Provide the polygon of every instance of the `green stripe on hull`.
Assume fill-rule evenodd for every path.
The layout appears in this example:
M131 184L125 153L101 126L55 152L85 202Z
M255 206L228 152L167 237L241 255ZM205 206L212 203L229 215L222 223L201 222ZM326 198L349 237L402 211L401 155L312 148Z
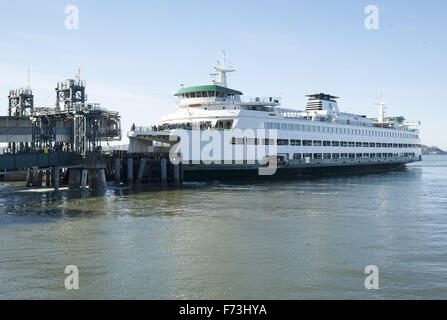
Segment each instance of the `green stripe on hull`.
M264 179L287 178L294 179L302 177L308 177L316 175L324 175L365 173L387 171L404 167L408 163L419 161L415 160L403 159L385 162L386 161L378 162L354 162L344 161L349 159L345 159L338 163L324 163L325 160L313 160L315 163L305 164L298 164L286 166L278 166L275 174L270 176L259 176L258 166L250 165L184 165L184 181L230 180L253 179Z

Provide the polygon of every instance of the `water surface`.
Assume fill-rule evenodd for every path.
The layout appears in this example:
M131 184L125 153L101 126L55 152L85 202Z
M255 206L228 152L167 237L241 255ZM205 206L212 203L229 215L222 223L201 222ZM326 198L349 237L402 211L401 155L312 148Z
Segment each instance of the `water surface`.
M150 189L134 190L110 188L104 191L62 191L58 193L24 190L21 183L0 183L0 298L7 299L332 299L447 299L447 157L437 156L396 171L363 175L321 177L314 179L255 183L188 183L180 189ZM369 291L364 288L364 268L369 265L377 265L380 271L380 290ZM80 290L67 291L64 286L64 270L67 265L77 265L80 271Z

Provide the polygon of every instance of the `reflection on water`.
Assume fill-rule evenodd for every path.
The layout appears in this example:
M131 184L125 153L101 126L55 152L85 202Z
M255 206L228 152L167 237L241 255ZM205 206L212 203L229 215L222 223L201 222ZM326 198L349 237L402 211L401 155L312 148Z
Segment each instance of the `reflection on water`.
M323 177L295 181L214 183L189 183L179 189L109 189L102 191L81 191L41 192L23 190L19 184L0 184L0 298L135 299L231 299L386 298L447 298L447 157L431 157L425 161L397 171L365 175ZM78 265L80 272L80 290L75 292L64 290L64 270L66 265ZM380 268L380 290L371 292L364 288L364 267L373 264Z

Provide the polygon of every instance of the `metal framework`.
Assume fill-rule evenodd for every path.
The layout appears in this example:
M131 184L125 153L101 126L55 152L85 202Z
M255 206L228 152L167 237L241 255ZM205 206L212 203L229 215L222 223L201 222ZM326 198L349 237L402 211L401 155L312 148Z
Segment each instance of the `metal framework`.
M78 108L82 107L87 99L85 92L86 85L85 81L77 79L69 79L64 81L57 84L56 91L56 111L75 111L77 106Z
M55 125L56 119L52 119L47 116L40 116L42 117L37 117L33 119L32 126L32 147L33 151L51 150L55 150L56 144L56 129Z
M27 88L22 88L14 90L10 90L8 98L9 102L8 109L8 116L22 117L29 116L33 113L34 109L34 96L31 89Z
M118 113L101 108L99 104L86 103L85 81L78 79L70 79L58 83L56 87L56 108L34 108L34 99L31 89L19 89L10 91L8 113L10 117L16 117L31 120L32 134L31 150L36 152L65 150L72 151L81 156L85 156L89 152L101 151L101 142L107 140L121 140L121 134L120 117ZM57 130L62 131L72 136L67 140L57 139ZM14 149L14 153L27 151L25 147L16 148L16 143L10 143L10 148Z
M72 138L73 150L78 154L85 156L87 152L92 151L99 151L101 148L101 139L102 141L101 127L102 119L108 116L99 110L93 110L89 111L77 111L72 120L73 126L73 133Z

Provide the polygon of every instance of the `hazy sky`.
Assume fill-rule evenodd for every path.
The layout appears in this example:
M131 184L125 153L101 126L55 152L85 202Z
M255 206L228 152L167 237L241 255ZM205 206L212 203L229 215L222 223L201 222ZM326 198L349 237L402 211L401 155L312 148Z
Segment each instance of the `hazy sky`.
M388 104L388 113L392 115L404 115L408 120L422 120L422 143L430 145L437 145L447 149L447 61L446 57L447 5L446 0L410 1L389 0L385 1L342 0L312 1L230 1L74 1L2 1L0 15L0 115L6 115L8 89L27 85L27 64L31 70L31 85L34 91L37 106L54 106L55 97L54 88L57 81L74 77L79 66L82 70L81 78L87 80L89 102L98 102L122 115L124 134L133 122L140 126L158 123L162 115L176 109L171 95L182 85L209 84L209 73L223 48L238 72L229 75L229 86L242 91L249 96L281 96L283 108L304 108L307 93L324 92L340 96L339 106L345 111L377 116L378 110L374 104L381 90ZM366 30L364 22L367 16L364 12L367 5L376 5L379 9L379 30ZM65 7L74 4L79 8L79 30L65 29Z

